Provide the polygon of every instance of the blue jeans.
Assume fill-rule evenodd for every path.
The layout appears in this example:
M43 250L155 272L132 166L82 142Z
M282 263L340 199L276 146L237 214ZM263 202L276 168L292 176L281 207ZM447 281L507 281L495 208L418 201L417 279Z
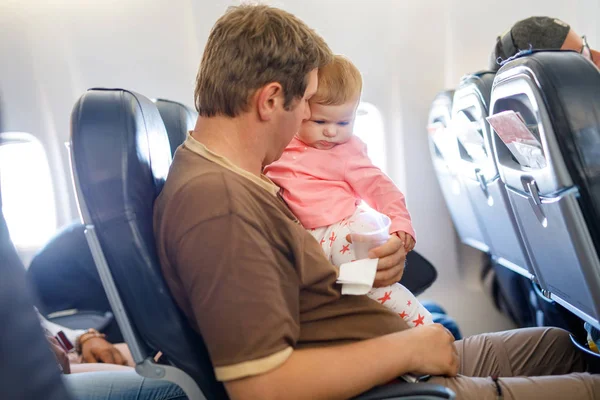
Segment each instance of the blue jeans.
M67 388L72 394L74 400L186 400L187 398L182 390L176 385L167 381L144 378L138 375L133 371L104 371L100 372L92 372L63 375Z

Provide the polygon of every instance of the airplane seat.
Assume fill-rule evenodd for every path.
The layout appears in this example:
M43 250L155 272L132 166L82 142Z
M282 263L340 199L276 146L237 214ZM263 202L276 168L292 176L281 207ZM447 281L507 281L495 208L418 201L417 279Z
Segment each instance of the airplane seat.
M600 242L600 75L594 65L577 53L564 51L535 51L530 55L518 58L503 65L494 81L490 107L490 119L496 134L492 136L493 152L526 248L531 258L537 281L545 296L557 302L596 328L600 328L600 261L598 257Z
M75 104L71 119L71 162L79 209L86 231L86 236L106 293L119 325L136 363L136 372L145 377L170 380L180 386L190 398L203 398L198 387L210 398L225 396L224 387L216 382L207 352L200 337L193 331L175 304L163 279L155 248L153 230L153 204L166 179L171 160L169 143L160 114L151 101L135 93L118 89L93 89L86 92ZM175 367L157 364L152 360L159 349Z
M187 138L188 132L193 130L198 116L197 112L181 103L165 99L158 98L152 100L157 107L166 129L169 140L172 155L173 157L176 150L185 140Z
M26 273L27 280L37 295L36 308L50 321L72 329L86 329L93 328L106 334L106 339L112 343L118 343L124 341L103 288L90 250L84 233L85 228L81 221L77 220L61 228L35 255L32 259Z
M430 108L428 119L428 138L431 156L438 181L454 226L461 242L484 252L488 252L489 248L469 199L465 194L466 190L458 174L457 165L459 154L458 142L455 135L449 128L451 117L454 90L446 90L437 94Z
M452 128L458 139L461 149L458 169L485 236L494 262L530 279L535 275L528 257L509 202L507 193L493 158L490 127L486 119L488 115L492 85L496 73L489 71L483 71L464 76L454 95L452 118Z
M27 271L27 279L35 287L39 300L38 309L51 321L75 329L94 328L106 334L109 341L116 343L124 341L122 335L114 318L85 239L84 231L85 227L78 221L62 228L33 258ZM193 130L197 117L196 111L178 102L160 98L151 100L156 104L167 131L172 155L180 144L185 140L189 131Z
M74 181L80 213L86 228L86 236L110 302L136 364L136 371L142 376L168 380L180 386L191 399L227 399L223 384L216 381L207 351L200 335L195 333L175 304L163 279L155 247L153 231L153 204L165 181L171 159L166 131L156 106L144 96L121 89L89 89L75 104L71 119L71 158ZM377 388L365 394L367 399L414 399L423 397L449 399L455 397L451 391L438 385L419 383L418 385L400 384ZM154 363L153 358L159 349L173 366Z

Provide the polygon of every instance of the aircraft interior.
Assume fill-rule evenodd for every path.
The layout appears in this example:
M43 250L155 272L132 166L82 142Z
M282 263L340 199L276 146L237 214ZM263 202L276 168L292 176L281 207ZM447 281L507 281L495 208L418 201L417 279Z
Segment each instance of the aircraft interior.
M558 327L569 332L569 343L593 375L600 373L600 186L600 54L600 0L546 1L400 0L266 0L260 2L294 14L324 38L333 53L345 55L361 73L362 87L352 133L366 144L369 160L403 192L417 240L414 250L408 252L401 282L456 339L520 328ZM211 362L213 350L174 294L171 278L165 276L162 254L156 245L156 200L169 182L171 164L193 136L199 116L194 97L198 68L213 25L229 7L241 4L231 0L124 0L86 1L0 0L0 273L0 392L0 399L90 399L92 383L62 385L60 375L101 374L125 371L136 377L175 385L172 397L135 397L165 399L239 399ZM513 24L530 16L561 18L583 43L579 50L526 48L502 41ZM357 399L461 399L460 394L417 372L386 386L373 385L350 396ZM47 340L70 357L58 372ZM515 46L513 56L495 58L491 56L498 39L505 48ZM94 387L108 386L99 378Z

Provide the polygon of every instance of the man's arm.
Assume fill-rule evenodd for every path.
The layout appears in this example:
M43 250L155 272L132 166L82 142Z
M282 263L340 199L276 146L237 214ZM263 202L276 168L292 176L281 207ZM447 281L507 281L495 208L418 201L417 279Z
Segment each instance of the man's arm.
M227 382L225 386L232 400L259 399L347 399L364 392L375 386L387 383L405 373L416 372L424 374L453 376L457 374L459 362L457 353L453 345L454 338L442 325L434 324L351 344L323 348L295 350L285 363L279 367L264 374Z

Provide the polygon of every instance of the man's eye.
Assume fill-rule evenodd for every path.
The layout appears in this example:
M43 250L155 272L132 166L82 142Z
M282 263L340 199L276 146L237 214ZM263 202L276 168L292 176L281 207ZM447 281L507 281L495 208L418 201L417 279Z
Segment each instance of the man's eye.
M319 125L321 125L325 123L325 121L321 120L313 120L313 122Z

